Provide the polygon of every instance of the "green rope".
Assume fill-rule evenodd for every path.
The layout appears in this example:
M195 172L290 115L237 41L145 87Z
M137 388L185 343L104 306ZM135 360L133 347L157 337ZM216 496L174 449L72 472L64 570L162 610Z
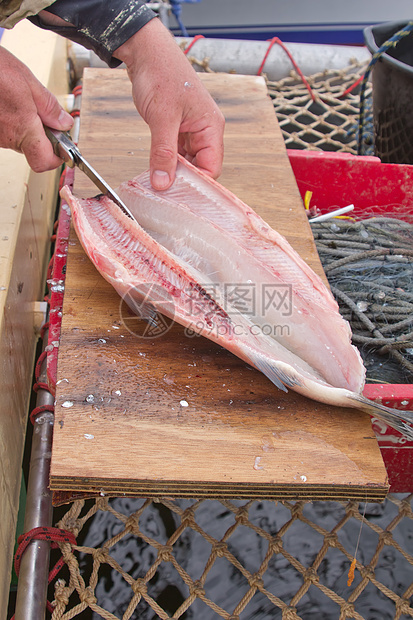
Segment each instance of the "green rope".
M368 80L371 72L374 66L384 53L386 53L391 47L396 47L400 40L409 34L413 29L413 21L409 21L404 27L395 33L392 37L385 41L373 56L366 70L361 84L360 101L359 129L358 142L358 155L362 154L363 131L364 121L365 93Z

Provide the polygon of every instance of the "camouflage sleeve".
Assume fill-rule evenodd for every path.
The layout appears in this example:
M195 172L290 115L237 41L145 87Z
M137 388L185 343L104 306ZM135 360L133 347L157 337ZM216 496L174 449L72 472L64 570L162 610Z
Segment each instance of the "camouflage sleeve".
M125 42L156 15L144 2L137 0L58 0L51 5L47 7L47 11L59 17L68 22L68 26L54 26L44 23L38 15L27 18L41 28L50 30L84 46L92 50L105 62L111 67L115 67L121 64L119 60L113 57L113 52Z
M50 0L0 0L0 27L8 29L12 28L20 21L30 16L38 13L50 4Z

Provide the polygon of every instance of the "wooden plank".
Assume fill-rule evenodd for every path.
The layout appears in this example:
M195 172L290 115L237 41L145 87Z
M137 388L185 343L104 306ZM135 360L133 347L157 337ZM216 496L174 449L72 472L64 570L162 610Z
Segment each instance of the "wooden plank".
M0 178L2 190L0 200L0 360L1 365L0 382L0 552L2 559L0 563L0 617L6 617L20 486L22 459L31 386L35 348L38 335L34 328L34 310L44 294L45 277L57 191L58 171L36 175L31 172L23 156L8 150L0 149ZM62 98L67 91L66 66L66 42L52 33L41 31L28 22L19 24L11 31L4 32L0 43L28 66L43 84Z
M118 296L96 271L72 232L69 249L56 398L56 418L50 485L55 490L90 491L113 494L250 497L355 498L383 499L387 489L386 474L368 416L355 410L339 409L316 403L291 392L285 394L276 389L265 377L207 339L189 336L181 326L173 325L160 338L142 338L135 320L123 306ZM318 273L322 271L275 116L262 78L230 75L206 75L202 77L227 117L225 167L220 181L258 211L273 226L283 233ZM149 131L134 110L126 74L122 71L88 70L85 75L81 119L81 151L114 186L148 168ZM97 193L84 176L76 174L75 192L84 196Z

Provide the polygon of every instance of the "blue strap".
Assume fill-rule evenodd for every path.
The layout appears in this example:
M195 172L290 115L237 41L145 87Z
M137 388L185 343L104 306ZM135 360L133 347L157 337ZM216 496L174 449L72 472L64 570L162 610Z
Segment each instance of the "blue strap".
M371 72L375 64L376 64L383 54L393 47L396 47L400 40L409 34L413 29L413 21L409 21L403 28L396 32L393 36L383 43L379 49L374 53L365 73L361 84L360 101L359 127L358 140L358 155L362 155L364 117L365 107L365 94L368 80Z
M175 16L177 22L183 36L186 37L189 35L181 19L182 8L181 5L183 3L197 3L202 0L170 0L172 14Z

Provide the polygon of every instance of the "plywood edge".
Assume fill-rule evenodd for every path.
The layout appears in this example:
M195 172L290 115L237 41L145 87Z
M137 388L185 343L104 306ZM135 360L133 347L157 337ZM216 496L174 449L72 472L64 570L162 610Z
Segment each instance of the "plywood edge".
M157 484L153 481L139 481L115 479L98 479L70 478L51 476L50 489L54 491L92 493L102 496L107 496L168 497L182 498L195 496L201 498L216 499L299 500L307 500L342 501L355 500L377 502L383 502L388 492L388 485L373 484L367 487L362 485L337 485L331 486L300 484L227 484L215 483L198 485L194 483L184 483L180 481L163 481Z
M6 617L13 550L19 498L22 459L28 406L31 390L31 381L37 336L34 327L36 302L42 301L45 281L45 274L50 246L50 238L56 202L59 171L40 174L33 173L22 155L6 149L0 149L0 183L2 190L0 200L0 359L1 368L0 391L2 398L0 412L0 472L1 504L0 539L3 560L0 564L0 579L4 586L0 592L0 617ZM22 22L11 31L3 32L1 44L29 67L39 80L62 100L67 93L66 52L66 42L52 33L40 30L28 22Z

